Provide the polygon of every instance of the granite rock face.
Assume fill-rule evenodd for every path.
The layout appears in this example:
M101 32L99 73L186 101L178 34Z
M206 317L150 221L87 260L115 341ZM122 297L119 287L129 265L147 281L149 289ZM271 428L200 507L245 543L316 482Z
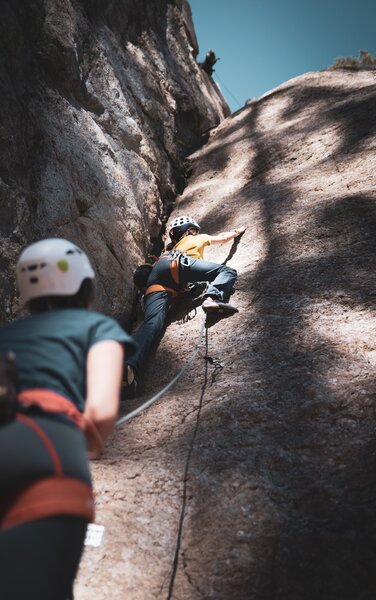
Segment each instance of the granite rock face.
M76 588L77 600L124 598L132 600L372 600L376 595L374 565L376 528L375 349L376 154L376 87L373 73L335 72L310 73L286 83L227 119L211 133L208 143L189 158L190 180L172 215L192 214L209 234L244 225L248 228L232 254L230 244L209 248L206 257L238 269L237 289L231 301L241 312L207 328L201 351L178 384L147 411L117 431L102 460L94 466L99 523L107 527L102 547L86 549ZM185 363L199 341L203 313L186 302L174 307L168 329L144 377L142 401L161 389Z
M144 259L150 243L159 233L163 209L184 187L184 157L201 145L204 132L216 125L229 113L228 106L213 83L194 61L198 51L189 4L184 0L108 0L38 0L30 2L4 0L0 25L0 96L2 108L0 118L0 319L11 318L18 309L13 273L15 259L25 243L43 237L63 236L75 241L90 253L98 278L98 307L123 320L130 315L132 300L130 276L135 265Z

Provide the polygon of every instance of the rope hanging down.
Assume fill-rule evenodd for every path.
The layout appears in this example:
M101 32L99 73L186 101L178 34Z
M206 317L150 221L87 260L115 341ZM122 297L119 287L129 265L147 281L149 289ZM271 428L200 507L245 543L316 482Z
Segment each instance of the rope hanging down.
M198 340L197 345L184 365L178 372L170 382L155 395L144 403L139 407L118 420L115 426L119 426L123 424L138 415L153 404L155 402L175 384L185 372L191 364L201 349L204 331L205 331L206 317L205 317L202 322Z
M243 106L236 96L230 90L219 76L217 72L218 71L215 71L215 75L218 80L223 87L225 88L228 93L237 103L240 109Z

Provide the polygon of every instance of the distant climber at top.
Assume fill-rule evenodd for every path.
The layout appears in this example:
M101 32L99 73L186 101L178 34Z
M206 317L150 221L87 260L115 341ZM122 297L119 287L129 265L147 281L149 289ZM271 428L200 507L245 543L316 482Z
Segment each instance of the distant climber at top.
M203 62L199 63L202 69L211 77L214 71L213 67L220 58L216 58L215 52L210 49L209 49L207 53Z
M205 247L214 244L219 244L230 241L244 233L246 227L241 227L228 232L223 232L215 236L200 233L200 225L190 216L180 216L173 220L168 228L170 241L153 267L147 280L144 298L144 320L140 327L132 336L138 345L138 350L128 358L126 371L127 383L131 384L138 375L151 349L163 332L165 325L169 306L173 297L189 283L200 282L209 282L203 296L202 308L206 312L222 313L228 315L238 312L236 308L227 304L237 277L236 271L225 265L207 261L203 259Z

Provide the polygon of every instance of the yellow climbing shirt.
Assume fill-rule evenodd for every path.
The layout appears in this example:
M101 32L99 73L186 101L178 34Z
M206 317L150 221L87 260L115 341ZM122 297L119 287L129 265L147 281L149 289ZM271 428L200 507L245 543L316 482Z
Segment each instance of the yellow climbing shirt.
M174 249L186 254L193 258L199 259L203 259L203 255L205 247L211 244L211 236L207 234L201 234L197 235L188 235L184 237L175 245Z

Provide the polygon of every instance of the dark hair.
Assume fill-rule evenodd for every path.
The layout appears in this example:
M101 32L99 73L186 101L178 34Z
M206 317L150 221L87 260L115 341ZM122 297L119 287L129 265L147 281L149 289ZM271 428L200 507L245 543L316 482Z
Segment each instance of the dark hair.
M177 227L171 229L170 233L170 237L172 241L176 244L177 243L184 237L188 235L193 235L198 233L199 229L192 224L191 223L187 223Z
M29 300L26 305L30 313L38 313L45 312L51 309L78 308L88 308L94 296L94 285L92 279L86 278L83 281L77 293L73 295L65 296L46 296Z

